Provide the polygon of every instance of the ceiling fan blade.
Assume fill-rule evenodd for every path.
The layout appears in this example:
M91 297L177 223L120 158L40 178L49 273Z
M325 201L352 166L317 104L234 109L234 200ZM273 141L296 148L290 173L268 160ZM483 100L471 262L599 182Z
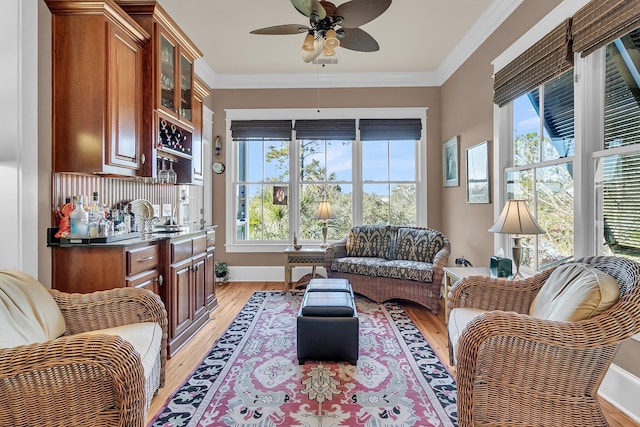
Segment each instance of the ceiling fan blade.
M352 0L337 6L336 16L342 17L344 21L341 25L346 28L356 28L369 22L379 16L388 9L392 2L391 0Z
M323 20L326 16L326 12L322 5L320 4L318 0L291 0L291 2L296 9L302 14L307 17L310 18L312 14L316 14L319 20Z
M269 35L277 35L298 34L306 32L310 29L306 26L298 24L286 24L284 25L280 25L268 27L251 31L250 34Z
M359 28L344 28L340 30L343 34L343 37L339 37L341 47L351 50L365 52L373 52L379 50L379 45L375 39L365 31Z

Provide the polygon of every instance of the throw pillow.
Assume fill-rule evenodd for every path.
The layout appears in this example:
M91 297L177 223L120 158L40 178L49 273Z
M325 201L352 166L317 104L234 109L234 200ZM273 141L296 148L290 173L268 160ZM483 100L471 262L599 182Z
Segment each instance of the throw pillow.
M620 292L618 284L615 278L604 272L583 264L566 264L558 267L553 271L541 289L531 305L529 314L536 317L556 321L576 321L588 319L601 313L611 307L618 301Z

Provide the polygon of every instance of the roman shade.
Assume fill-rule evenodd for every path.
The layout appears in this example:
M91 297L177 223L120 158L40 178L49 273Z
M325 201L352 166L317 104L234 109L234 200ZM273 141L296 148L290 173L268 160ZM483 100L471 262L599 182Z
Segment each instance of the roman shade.
M572 19L567 19L561 24L503 68L494 75L494 103L502 106L525 93L571 69L573 64L572 35L571 37Z
M291 136L292 124L291 120L233 120L231 123L231 131L233 140L267 139L282 140L290 140Z
M421 119L415 118L407 118L405 119L362 119L359 121L360 135L360 141L366 141L397 140L421 140L422 123Z
M573 18L573 27L572 31L574 39L573 48L574 52L581 52L581 56L584 57L640 26L640 0L593 0L576 12Z
M295 120L296 139L300 140L347 140L351 141L355 140L356 134L355 119L321 119L317 120Z

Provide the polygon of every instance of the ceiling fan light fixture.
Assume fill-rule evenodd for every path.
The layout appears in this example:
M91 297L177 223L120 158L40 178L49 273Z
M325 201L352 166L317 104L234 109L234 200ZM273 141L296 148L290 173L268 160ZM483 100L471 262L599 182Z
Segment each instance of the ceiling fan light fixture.
M337 37L336 31L332 28L328 29L325 36L324 43L325 48L329 48L332 50L340 45L340 42Z
M323 55L326 56L334 56L336 55L335 51L333 47L327 45L325 40L325 43L323 51Z
M314 43L314 36L312 32L308 32L306 36L302 46L302 50L308 52L312 52L315 50Z

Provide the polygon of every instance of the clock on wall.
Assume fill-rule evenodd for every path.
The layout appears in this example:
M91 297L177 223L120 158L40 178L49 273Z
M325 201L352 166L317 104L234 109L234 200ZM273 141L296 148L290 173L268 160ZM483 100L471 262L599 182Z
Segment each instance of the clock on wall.
M212 170L217 174L221 174L224 172L225 168L225 167L224 163L220 162L215 162L212 166Z

